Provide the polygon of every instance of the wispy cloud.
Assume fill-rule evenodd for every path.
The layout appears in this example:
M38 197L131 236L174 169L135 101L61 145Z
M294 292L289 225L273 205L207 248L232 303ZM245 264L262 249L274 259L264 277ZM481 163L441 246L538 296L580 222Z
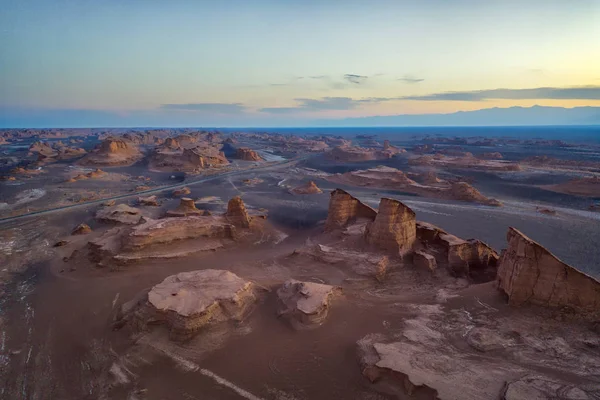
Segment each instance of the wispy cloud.
M211 113L226 114L237 114L245 112L245 106L240 103L188 103L186 104L164 104L160 106L161 109L170 110L174 110L191 111Z
M348 110L353 109L363 102L362 100L357 100L347 97L326 97L319 99L313 99L299 98L294 100L299 104L293 107L268 107L258 110L262 112L274 114L284 114L298 112L311 112L329 110Z
M398 79L398 81L401 81L408 84L415 84L424 81L424 79L422 78L418 78L411 75L406 75L403 77Z
M360 85L361 84L365 83L368 78L368 76L353 74L345 74L342 78L351 83Z
M589 86L573 87L567 88L545 87L525 89L499 89L468 91L462 91L435 93L426 95L408 96L399 97L398 100L442 101L482 101L490 99L510 99L514 100L531 99L549 99L568 100L572 99L583 100L600 100L600 86L594 86Z

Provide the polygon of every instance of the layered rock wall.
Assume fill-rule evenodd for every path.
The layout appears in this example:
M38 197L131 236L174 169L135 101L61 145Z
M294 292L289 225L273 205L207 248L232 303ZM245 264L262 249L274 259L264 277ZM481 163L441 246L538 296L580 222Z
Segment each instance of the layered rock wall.
M566 306L583 311L600 312L600 282L593 278L562 262L546 249L516 229L510 227L507 235L508 247L501 257L497 275L497 286L508 295L509 304L518 305L529 303L553 307L559 307Z
M359 201L348 193L341 189L332 190L329 204L328 215L325 226L325 230L329 231L342 228L360 218L365 218L370 220L374 220L377 214L375 210Z
M387 198L382 198L380 202L378 213L374 221L368 224L365 233L365 239L367 243L392 252L400 254L405 254L411 250L416 240L416 217L414 211L399 201Z
M244 203L242 199L238 196L237 196L229 200L226 215L227 220L231 222L233 225L244 228L250 228L251 218L248 214Z

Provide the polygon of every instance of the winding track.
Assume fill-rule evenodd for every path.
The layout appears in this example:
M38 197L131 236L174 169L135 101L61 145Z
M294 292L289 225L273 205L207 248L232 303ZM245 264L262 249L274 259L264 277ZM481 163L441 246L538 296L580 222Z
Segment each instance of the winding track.
M251 168L237 171L232 171L214 175L196 180L186 181L171 185L162 186L144 191L135 192L76 204L60 207L37 211L16 216L0 218L0 224L9 222L34 216L39 216L53 213L97 204L112 200L119 200L167 191L195 185L222 178L227 177L229 178L247 173L258 171L267 171L273 169L277 169L291 166L310 157L310 155L305 155L291 159L273 163L260 167Z

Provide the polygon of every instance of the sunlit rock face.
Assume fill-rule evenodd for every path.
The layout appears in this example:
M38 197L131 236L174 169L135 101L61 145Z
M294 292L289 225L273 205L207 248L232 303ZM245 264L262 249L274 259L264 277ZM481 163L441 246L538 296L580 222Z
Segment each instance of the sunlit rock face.
M370 220L374 220L377 214L375 210L359 201L348 193L341 189L332 190L329 204L328 215L325 225L325 230L330 231L343 228L358 219L363 218Z
M378 212L374 221L368 224L365 233L365 239L367 243L396 254L405 254L410 252L416 240L416 216L414 211L399 201L387 198L381 198Z
M562 262L546 249L514 228L509 228L507 235L508 247L501 256L497 277L498 287L507 294L509 303L515 305L530 303L553 307L568 306L582 311L599 312L600 308L600 282L593 278Z

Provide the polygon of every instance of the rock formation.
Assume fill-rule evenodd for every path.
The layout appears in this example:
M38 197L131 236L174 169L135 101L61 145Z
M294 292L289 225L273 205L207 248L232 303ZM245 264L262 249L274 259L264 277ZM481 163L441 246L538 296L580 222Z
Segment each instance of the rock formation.
M370 244L393 253L403 255L411 251L416 239L416 217L414 211L399 201L387 198L382 198L379 205L379 209L375 219L367 225L365 232L365 241Z
M225 221L223 217L201 216L190 216L186 217L177 217L155 220L148 218L143 218L140 224L130 227L119 227L111 229L88 243L89 253L89 259L101 267L112 267L146 260L167 259L182 257L199 252L216 250L237 238L235 227Z
M134 144L123 139L111 138L107 138L101 142L101 144L77 162L82 165L115 166L123 166L130 165L138 161L143 156Z
M226 214L226 218L229 222L238 227L246 228L250 228L251 219L247 212L245 205L242 199L238 195L232 199L228 203Z
M501 400L519 400L550 399L573 400L590 400L596 398L600 393L600 389L596 388L592 389L589 386L586 390L585 384L581 387L563 382L549 376L535 375L528 375L521 378L506 383L505 389Z
M388 189L394 189L398 190L404 188L408 185L416 184L416 182L409 178L401 171L394 168L383 166L378 166L378 167L362 170L353 171L342 174L331 175L328 179L334 182L358 186Z
M342 174L329 175L326 179L336 183L363 187L388 189L417 194L426 197L442 198L481 203L486 205L501 206L500 202L494 199L487 198L466 182L459 182L451 184L446 181L438 179L436 175L431 172L424 176L418 175L419 179L422 183L417 183L400 170L385 166L379 166L371 169L353 171Z
M347 162L356 162L376 160L383 160L392 158L396 154L405 151L391 146L383 150L350 146L337 146L325 154L327 158L334 161Z
M595 176L591 177L586 177L574 179L567 182L557 184L540 186L544 189L556 192L569 194L584 197L600 197L600 176Z
M41 162L53 162L59 160L63 160L70 159L82 156L86 154L85 149L70 147L59 141L52 144L45 142L40 142L38 141L29 146L29 156L37 155L37 160Z
M325 320L328 314L331 299L338 289L333 286L310 282L303 282L291 279L287 281L277 290L277 294L279 302L279 315L288 318L295 328L304 328L317 326L322 324Z
M328 211L327 220L325 224L325 230L328 231L343 228L349 224L354 222L358 219L374 220L377 214L375 210L359 201L348 193L341 189L335 189L331 194Z
M419 250L414 253L413 258L413 264L418 268L433 271L437 268L437 264L436 260L434 256L423 251Z
M170 276L149 291L144 319L154 322L164 323L168 326L171 340L186 340L191 338L207 325L229 320L240 321L247 316L256 300L255 289L253 284L228 271L208 269L198 271L184 272Z
M191 215L205 215L205 211L200 209L196 208L194 200L190 198L184 197L180 199L180 203L176 209L167 211L167 217L183 217Z
M542 207L536 207L536 211L543 214L550 215L556 215L557 213L557 211L553 209Z
M483 281L492 280L496 273L499 256L495 250L485 243L475 239L464 240L448 233L442 229L433 225L422 222L417 222L416 227L418 241L427 248L433 250L436 256L436 264L446 264L451 272L457 276L468 276L474 279Z
M514 228L509 228L507 235L508 247L503 253L500 260L497 277L498 287L508 295L509 304L518 305L529 303L552 307L569 307L581 311L598 313L600 309L600 282L593 278L564 263L543 247Z
M357 274L360 275L373 277L379 281L383 281L388 271L389 261L388 257L384 255L352 250L344 248L338 248L317 244L294 250L292 256L306 255L313 260L328 264L339 265L345 265Z
M497 152L484 152L486 153L482 153L480 157L484 159L503 159L503 155L501 153Z
M87 224L83 223L74 228L71 234L74 235L83 235L88 234L92 232L92 230Z
M145 223L134 226L131 232L124 238L123 243L125 249L130 250L141 249L156 244L160 244L189 239L194 239L202 237L217 238L226 238L233 239L235 236L235 229L232 225L225 223L220 217L202 217L191 216L180 218L166 218L158 220L146 219Z
M172 196L176 197L185 196L191 194L191 190L187 187L182 187L184 188L177 189L172 192Z
M263 158L255 151L249 148L243 147L241 147L236 150L236 158L247 161L263 161Z
M290 190L291 193L296 194L318 194L322 193L322 190L316 185L314 181L310 181L305 184L294 188Z
M478 202L479 203L492 206L501 206L502 204L498 200L489 198L483 195L476 189L467 183L465 182L457 182L452 184L451 191L454 198L458 200Z
M150 170L167 171L198 172L204 169L228 165L229 162L222 151L213 143L204 141L198 142L193 136L188 139L184 138L185 135L180 135L176 139L156 148L149 159L149 166Z
M131 207L125 204L120 204L115 206L109 207L105 207L97 211L95 218L100 221L116 223L133 225L139 223L142 216L141 212L139 209Z
M151 195L153 196L143 197L138 197L137 201L140 205L145 206L159 206L159 203L156 195Z

